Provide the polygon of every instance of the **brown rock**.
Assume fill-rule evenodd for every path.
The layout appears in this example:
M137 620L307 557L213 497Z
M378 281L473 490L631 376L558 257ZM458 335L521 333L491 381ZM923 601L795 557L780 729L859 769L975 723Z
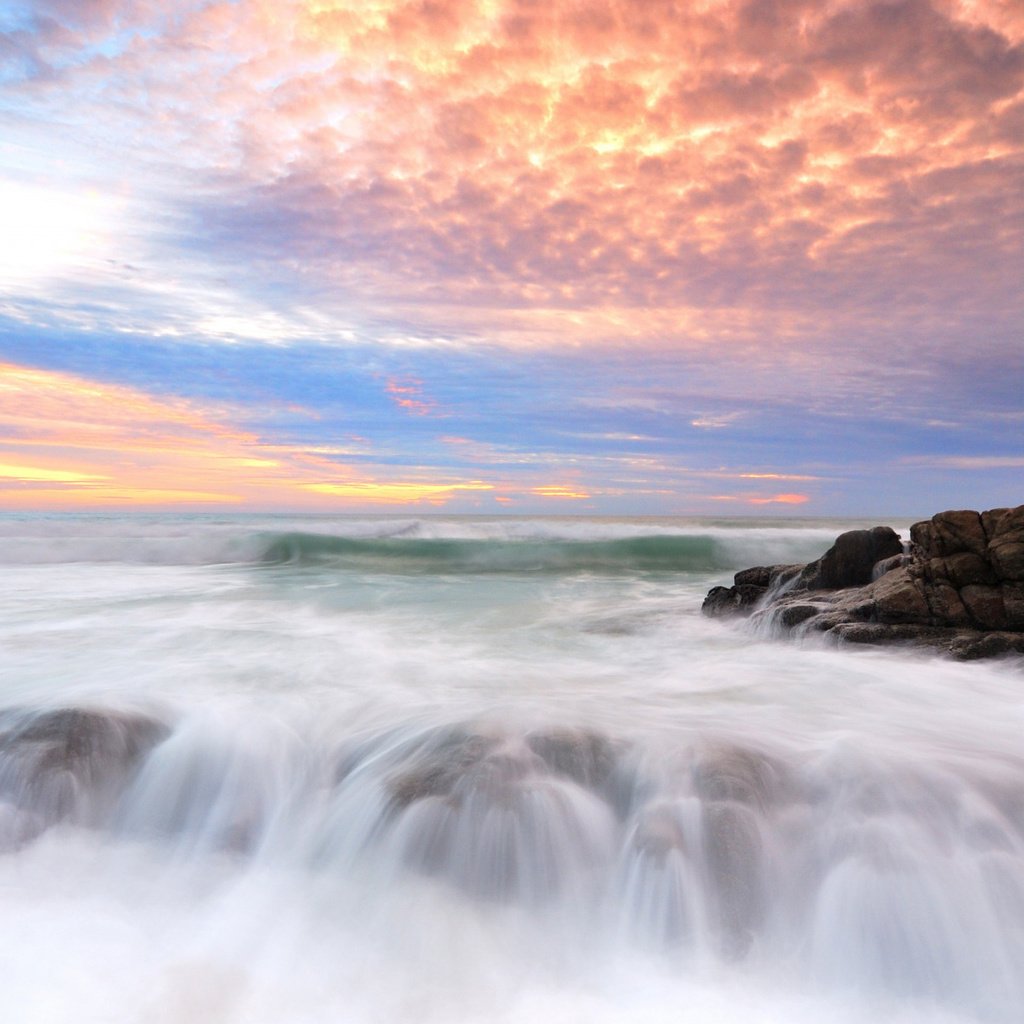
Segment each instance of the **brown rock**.
M887 623L855 623L850 622L837 624L830 634L845 642L871 645L895 643L924 643L935 646L940 646L957 634L954 630L908 623L895 624Z
M864 585L871 582L875 563L902 553L902 544L897 534L889 527L876 527L870 530L854 530L841 534L831 548L816 562L811 563L802 571L799 588L804 590L835 589Z
M766 588L769 584L773 567L767 566L758 566L739 571L734 576L734 585L751 585Z
M1000 514L993 521L993 528L989 538L990 543L1000 538L1010 535L1015 535L1018 540L1024 539L1024 505L1013 508L998 510Z
M831 608L828 616L831 625L841 621L870 621L876 617L876 607L874 597L874 586L870 585L862 588L851 588L839 592L832 597Z
M1024 539L1018 540L1009 536L996 538L989 546L988 553L991 565L1000 580L1024 581Z
M969 614L958 592L950 583L943 579L937 579L928 584L923 592L928 605L932 622L936 624L957 627L972 627L977 620Z
M792 628L808 620L821 613L822 608L816 605L801 602L787 605L783 607L779 615L779 623L788 628Z
M1005 508L1000 508L987 511L981 513L982 525L987 538L990 542L995 535L998 529L999 524L1006 513L1012 510Z
M979 512L964 510L942 512L932 517L934 543L936 548L935 554L941 556L951 555L961 552L969 552L982 556L985 552L987 540Z
M873 584L872 591L875 608L875 617L878 621L891 623L906 622L926 624L929 620L930 610L927 601L907 568L890 571Z
M973 620L980 628L988 630L1003 630L1008 626L1001 592L998 588L975 585L968 585L960 591L963 603Z
M910 534L912 550L912 555L918 558L926 560L937 555L937 546L934 539L934 531L931 521L922 521L911 525Z
M1024 652L1024 636L1018 633L1002 632L989 632L971 631L955 637L948 647L949 653L959 660L974 660Z
M876 563L873 569L873 578L877 579L886 573L909 564L909 556L901 553L882 560Z
M792 580L800 574L804 567L803 565L783 565L771 566L769 582L769 587L780 586Z
M822 558L801 568L761 567L735 574L736 580L758 592L756 615L785 628L815 629L855 643L884 643L902 641L924 644L965 659L1014 652L1024 653L1024 507L986 511L946 511L911 527L911 555L902 555L897 535L884 527L844 533ZM705 603L705 611L719 590L721 605L736 609L745 600L738 587L714 589ZM777 587L778 582L795 576L794 584L786 590Z
M944 574L952 585L958 589L968 585L975 584L992 586L997 582L995 574L987 561L979 555L971 552L961 552L944 558Z
M1024 583L1003 583L1000 588L1006 620L1006 628L1013 630L1019 630L1024 631Z
M831 633L836 637L846 642L862 644L876 644L884 642L888 639L890 626L879 623L840 623L835 626Z
M766 593L766 587L756 586L752 584L740 584L732 587L715 587L710 590L702 605L702 613L711 617L736 616L750 615L757 603Z

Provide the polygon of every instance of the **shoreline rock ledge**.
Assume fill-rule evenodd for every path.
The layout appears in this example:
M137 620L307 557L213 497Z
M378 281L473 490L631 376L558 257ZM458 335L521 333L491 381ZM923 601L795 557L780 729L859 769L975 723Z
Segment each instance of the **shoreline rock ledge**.
M842 642L869 644L907 643L933 648L964 660L1024 652L1024 507L980 511L945 511L912 526L908 546L889 526L843 533L822 557L806 565L758 566L735 573L733 586L711 588L701 611L708 616L750 616L767 630L798 633L823 632Z

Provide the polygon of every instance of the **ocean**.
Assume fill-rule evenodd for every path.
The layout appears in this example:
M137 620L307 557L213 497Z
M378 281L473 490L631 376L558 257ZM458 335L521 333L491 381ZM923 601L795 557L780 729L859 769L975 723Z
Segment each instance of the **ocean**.
M835 648L814 637L784 639L699 614L705 592L744 566L815 559L841 531L873 521L540 517L4 514L0 520L0 1019L18 1024L335 1024L590 1024L648 1022L739 1024L1017 1024L1024 1004L1024 668L1021 659L964 664L902 649Z

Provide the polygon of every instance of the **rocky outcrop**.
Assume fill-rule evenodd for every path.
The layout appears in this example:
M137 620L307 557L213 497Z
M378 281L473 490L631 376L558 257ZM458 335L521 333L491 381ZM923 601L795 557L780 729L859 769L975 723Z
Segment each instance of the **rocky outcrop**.
M708 616L750 615L770 591L790 581L805 568L799 565L757 566L737 572L734 577L734 585L730 587L718 586L710 590L702 606L702 611Z
M900 538L887 526L844 533L822 558L803 567L781 566L759 567L736 574L733 587L713 587L703 605L707 615L752 614L783 629L826 632L848 643L915 642L944 650L962 659L1024 652L1024 505L1009 509L944 512L911 527L909 553L903 553Z

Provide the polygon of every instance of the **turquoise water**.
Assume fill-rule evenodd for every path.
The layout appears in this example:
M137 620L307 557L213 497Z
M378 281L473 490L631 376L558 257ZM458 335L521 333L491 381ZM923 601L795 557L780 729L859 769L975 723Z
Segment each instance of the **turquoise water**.
M0 516L2 698L0 702L0 950L8 1019L22 1021L815 1021L1016 1022L1024 993L1018 965L1024 961L1024 671L1019 661L962 665L904 651L853 650L766 638L698 614L705 591L747 565L811 560L851 523L812 521L533 518ZM70 727L75 740L55 747L54 735Z

